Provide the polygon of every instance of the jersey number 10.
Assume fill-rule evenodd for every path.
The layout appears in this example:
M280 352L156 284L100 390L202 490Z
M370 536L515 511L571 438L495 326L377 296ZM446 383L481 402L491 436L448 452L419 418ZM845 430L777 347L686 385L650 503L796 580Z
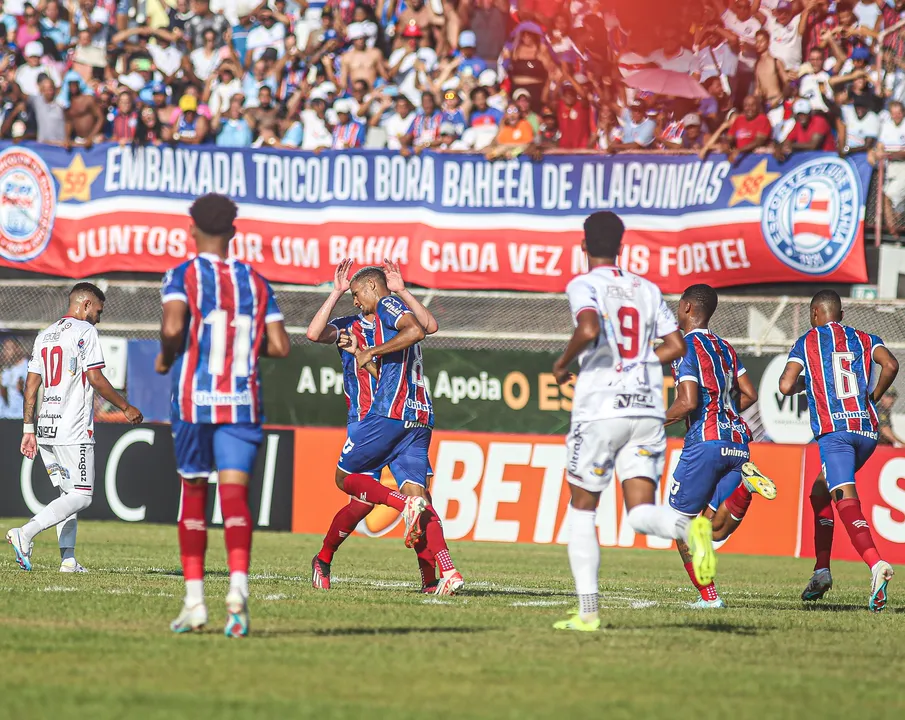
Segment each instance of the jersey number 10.
M250 371L249 362L251 347L252 316L237 314L229 323L229 314L224 310L213 310L207 314L203 324L211 326L211 331L208 362L208 372L213 376L221 376L225 374L228 327L235 328L232 346L232 366L229 373L234 377L248 377Z
M46 388L53 387L60 384L62 376L63 356L63 352L61 346L54 346L49 348L45 346L41 350L41 355L44 367L44 380Z

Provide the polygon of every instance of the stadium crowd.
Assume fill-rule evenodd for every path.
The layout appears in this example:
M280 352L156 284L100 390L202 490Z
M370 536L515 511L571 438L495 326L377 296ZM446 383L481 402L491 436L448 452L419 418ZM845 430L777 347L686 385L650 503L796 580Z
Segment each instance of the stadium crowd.
M616 0L457 0L328 0L323 7L309 7L307 0L269 0L255 7L243 0L0 0L2 97L0 136L71 146L101 142L198 144L209 141L223 147L274 147L313 150L365 147L417 152L423 149L484 151L491 157L552 150L725 152L734 157L757 150L773 152L781 160L797 150L820 149L863 153L891 159L892 203L905 201L905 154L905 31L894 28L905 14L905 0L687 0Z

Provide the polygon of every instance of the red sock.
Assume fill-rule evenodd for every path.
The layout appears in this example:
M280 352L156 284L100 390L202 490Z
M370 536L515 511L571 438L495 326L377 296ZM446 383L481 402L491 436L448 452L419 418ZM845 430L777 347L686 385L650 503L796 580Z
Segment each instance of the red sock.
M417 557L422 583L422 587L426 587L435 584L437 580L435 566L435 557L428 544L427 537L425 532L413 547Z
M750 505L752 498L752 494L746 487L744 483L740 483L736 490L724 501L728 510L735 520L739 521L743 519Z
M814 570L830 569L830 562L834 531L834 516L830 495L815 495L811 494L810 500L814 514L814 541L816 560Z
M182 567L185 581L204 579L204 562L207 544L206 509L208 486L207 480L196 484L192 484L183 479L182 483L183 493L181 514L178 525L178 534Z
M384 486L379 482L371 477L361 474L349 474L343 482L344 491L355 498L370 503L387 505L401 512L405 506L405 496Z
M860 500L856 498L847 498L836 502L836 510L848 533L853 546L865 562L871 568L881 559L875 545L868 525L861 508Z
M718 599L718 595L713 582L712 582L705 586L700 585L696 579L692 563L689 562L684 564L686 570L692 583L699 592L702 598L706 601L713 601Z
M362 519L366 517L374 506L352 498L350 502L337 512L325 537L322 548L318 554L318 558L328 564L332 562L333 555L342 543L354 530Z
M422 525L428 545L443 573L454 570L456 570L452 562L442 529L442 525L438 516L432 506L428 505L426 510L422 517Z
M219 487L221 510L223 518L228 566L230 573L239 572L247 574L249 569L252 532L252 525L250 512L248 504L248 486L233 484L221 484Z

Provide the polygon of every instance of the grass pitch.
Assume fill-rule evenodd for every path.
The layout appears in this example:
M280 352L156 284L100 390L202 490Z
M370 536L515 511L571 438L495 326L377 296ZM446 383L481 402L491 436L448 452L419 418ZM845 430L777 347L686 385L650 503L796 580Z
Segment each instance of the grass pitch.
M130 718L424 718L438 715L471 718L856 718L905 717L905 601L905 579L891 584L892 603L880 617L865 611L870 576L864 565L838 562L834 569L835 588L822 603L806 609L798 598L812 567L807 560L722 556L719 583L730 608L723 611L691 611L684 604L696 598L675 552L608 550L603 552L601 600L605 630L596 634L554 632L550 626L574 604L565 548L453 542L452 554L467 578L467 593L445 600L417 593L415 558L398 541L351 538L333 564L334 591L315 591L309 586L310 562L321 538L275 533L256 534L252 572L252 637L242 642L222 637L226 580L222 532L211 532L207 592L212 625L201 635L173 636L166 625L179 611L182 592L175 527L86 522L80 526L80 561L92 570L88 575L59 574L55 533L45 532L36 541L33 572L19 571L7 546L0 561L0 692L0 717L104 720ZM19 520L0 520L3 529L19 524Z

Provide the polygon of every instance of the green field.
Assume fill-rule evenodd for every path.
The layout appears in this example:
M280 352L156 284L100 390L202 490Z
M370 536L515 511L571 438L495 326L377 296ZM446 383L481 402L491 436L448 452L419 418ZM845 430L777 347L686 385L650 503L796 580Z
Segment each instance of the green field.
M80 527L80 561L93 571L87 575L59 575L56 539L51 529L36 540L32 573L19 571L7 547L0 569L3 614L0 624L0 717L21 719L122 718L424 718L438 715L471 718L905 718L905 607L894 581L889 608L879 617L865 611L870 574L862 564L836 563L835 588L825 602L807 610L797 598L812 569L809 561L723 556L720 587L731 608L721 611L692 611L684 606L696 596L675 553L609 549L603 554L601 600L605 629L595 634L553 632L551 626L573 604L565 548L454 542L452 551L468 582L466 594L443 600L417 592L415 558L398 541L352 538L334 561L334 591L314 591L309 584L309 562L321 540L311 536L265 533L256 535L252 572L252 637L244 641L224 639L222 598L227 588L221 532L211 532L207 594L212 624L203 635L173 636L166 627L180 607L182 591L175 527L87 522ZM0 520L4 530L20 521Z

